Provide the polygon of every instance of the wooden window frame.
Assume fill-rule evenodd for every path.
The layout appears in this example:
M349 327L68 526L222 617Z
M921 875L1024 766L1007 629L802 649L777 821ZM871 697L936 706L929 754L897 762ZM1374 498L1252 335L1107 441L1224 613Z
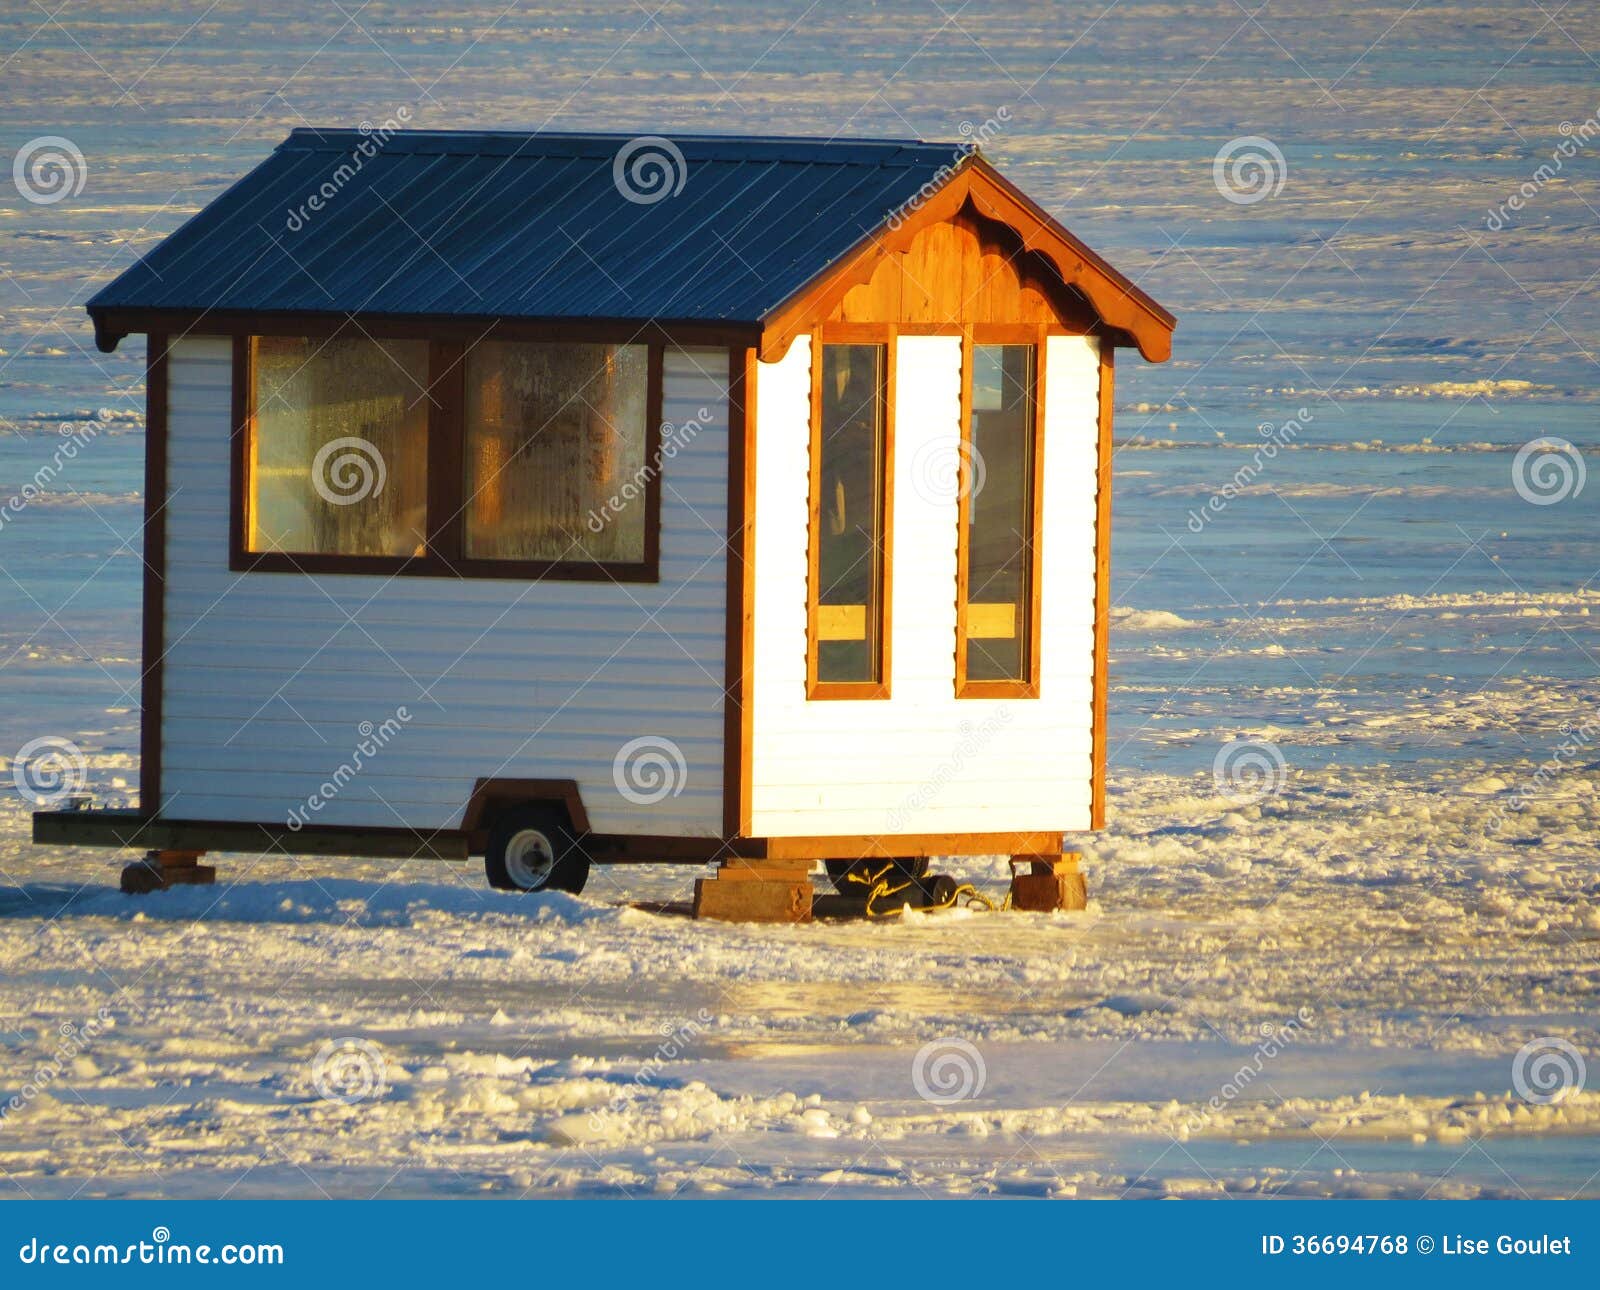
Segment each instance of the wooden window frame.
M470 579L582 581L600 583L659 583L663 459L661 455L665 342L617 332L616 336L583 335L581 343L645 345L648 351L646 401L644 559L634 562L578 560L516 560L467 556L465 546L465 474L466 357L474 344L501 339L523 343L560 343L561 336L500 335L491 327L473 340L428 340L427 509L425 553L411 556L255 551L248 549L255 436L254 389L254 340L267 336L324 339L422 339L412 327L382 327L355 323L332 331L264 328L233 334L229 569L236 572L448 577Z
M1040 697L1044 460L1047 341L1050 329L1026 324L981 324L962 329L959 468L955 664L954 692L957 699L1036 699ZM1026 542L1029 570L1028 606L1025 620L1027 636L1023 643L1027 676L1013 679L968 679L967 672L970 503L972 487L972 372L978 345L1026 345L1034 348L1034 371L1030 514L1031 531Z
M893 578L892 565L895 486L895 409L897 328L890 324L862 323L827 323L814 327L811 333L807 583L806 692L808 700L888 700L891 696ZM872 344L884 347L882 501L883 531L879 584L878 679L871 681L824 681L817 677L821 495L820 487L823 346L833 344Z

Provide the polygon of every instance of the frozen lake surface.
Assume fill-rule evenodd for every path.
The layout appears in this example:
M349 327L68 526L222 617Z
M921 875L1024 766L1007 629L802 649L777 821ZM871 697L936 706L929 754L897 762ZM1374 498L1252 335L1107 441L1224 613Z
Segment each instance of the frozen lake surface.
M990 157L1181 318L1171 364L1118 363L1110 829L1083 842L1093 902L1087 915L948 914L891 924L745 930L641 913L619 902L685 896L693 870L600 870L582 900L492 894L476 869L223 856L217 887L127 900L107 854L31 848L26 804L0 772L0 1096L0 1193L36 1195L401 1194L1587 1195L1600 1194L1600 1094L1531 1102L1517 1086L1541 1058L1600 1060L1600 865L1594 849L1600 696L1600 486L1581 483L1600 446L1594 78L1588 47L1599 7L1368 6L1331 24L1314 0L1249 15L1229 3L1059 11L1041 31L1015 6L704 6L656 15L629 5L466 6L448 25L376 3L351 16L300 0L156 11L132 2L0 15L0 137L7 157L37 136L68 136L86 159L83 191L54 205L28 203L0 171L0 505L19 495L67 436L94 426L87 447L0 529L0 759L40 736L73 740L102 801L132 800L137 783L143 346L96 352L81 302L298 125L383 122L405 105L417 126L882 134L951 138L1007 109ZM1254 203L1228 201L1212 178L1216 153L1240 136L1268 136L1284 154L1282 189ZM1273 747L1283 767L1258 801L1216 780L1215 760L1239 740ZM1580 145L1500 228L1491 217L1566 141ZM1004 866L980 860L948 866L998 897ZM1555 439L1552 481L1540 492L1526 444Z

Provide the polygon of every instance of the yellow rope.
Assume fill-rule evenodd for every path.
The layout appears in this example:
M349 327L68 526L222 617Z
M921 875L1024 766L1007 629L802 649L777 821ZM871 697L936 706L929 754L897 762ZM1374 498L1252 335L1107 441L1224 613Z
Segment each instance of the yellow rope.
M898 867L891 862L876 872L865 876L855 872L847 873L847 881L871 887L865 900L868 919L901 916L908 912L936 912L955 907L964 897L968 908L978 905L992 912L997 908L991 899L980 892L971 884L962 884L956 887L945 900L924 906L901 905L897 907L882 910L875 908L875 902L883 898L889 898L908 890L917 884L911 879L892 887L887 876ZM1010 906L1009 895L1002 909Z

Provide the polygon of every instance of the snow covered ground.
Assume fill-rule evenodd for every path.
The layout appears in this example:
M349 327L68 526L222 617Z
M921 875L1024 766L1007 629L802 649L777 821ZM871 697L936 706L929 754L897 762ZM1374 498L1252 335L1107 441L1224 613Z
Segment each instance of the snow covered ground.
M69 136L86 158L83 191L57 203L27 203L0 168L0 507L19 496L67 435L94 426L90 443L0 533L0 1195L745 1194L810 1195L1600 1195L1600 1096L1577 1077L1600 1060L1600 930L1594 794L1600 771L1600 487L1581 480L1598 453L1593 60L1594 7L1371 4L1330 22L1322 0L1279 0L1252 18L1228 0L1053 9L1047 30L1012 3L769 6L727 2L649 12L627 3L464 5L446 21L410 5L238 0L159 12L133 0L0 15L0 155L40 136ZM71 739L102 802L128 801L136 783L143 350L96 352L80 304L297 125L384 122L403 104L420 127L833 132L950 138L1008 108L992 159L1181 318L1171 364L1118 363L1110 829L1083 842L1093 907L1079 916L963 911L896 922L757 929L688 923L625 904L687 895L692 869L600 870L583 899L492 894L476 869L225 855L216 887L126 899L107 854L32 847L9 759L35 738ZM1231 139L1266 135L1285 155L1282 190L1249 204L1222 195L1212 160ZM1513 219L1488 219L1566 140L1583 144ZM1001 863L947 866L998 898ZM1568 464L1570 482L1538 496L1538 460Z
M1471 764L1453 778L1416 770L1297 772L1266 802L1233 808L1209 777L1140 773L1116 784L1116 826L1091 849L1092 910L1078 916L959 911L889 923L743 929L639 912L616 902L684 894L690 870L606 870L583 899L491 893L475 869L225 857L221 884L132 900L115 893L103 855L23 851L21 812L9 814L0 907L0 1055L6 1092L39 1084L0 1124L4 1189L32 1195L558 1193L1001 1194L1600 1195L1600 1094L1539 1103L1539 1061L1565 1061L1552 1036L1595 1053L1600 976L1593 768L1567 771L1562 801L1531 804L1490 840L1484 823L1505 790ZM953 867L998 897L1000 864Z

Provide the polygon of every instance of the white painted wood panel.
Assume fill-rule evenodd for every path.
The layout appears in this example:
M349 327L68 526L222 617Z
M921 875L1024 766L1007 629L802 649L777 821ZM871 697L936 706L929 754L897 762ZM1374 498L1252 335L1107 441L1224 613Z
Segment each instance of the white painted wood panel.
M678 427L693 419L699 427L664 467L661 583L629 584L231 573L227 567L231 346L217 337L177 341L169 366L169 436L162 813L170 817L282 823L354 755L366 732L406 709L409 718L311 820L325 824L443 828L457 825L476 777L576 778L594 829L622 834L721 835L728 360L724 350L669 351L665 364L664 419ZM618 750L639 736L670 739L683 756L682 791L653 804L634 803L619 792L612 773Z
M809 701L805 698L810 340L800 336L780 363L758 366L752 802L754 833L775 836L1087 829L1090 815L1099 354L1093 338L1051 337L1046 350L1046 427L1039 699L957 700L953 697L958 500L947 480L959 446L960 343L956 337L907 337L897 342L891 699L884 701Z

